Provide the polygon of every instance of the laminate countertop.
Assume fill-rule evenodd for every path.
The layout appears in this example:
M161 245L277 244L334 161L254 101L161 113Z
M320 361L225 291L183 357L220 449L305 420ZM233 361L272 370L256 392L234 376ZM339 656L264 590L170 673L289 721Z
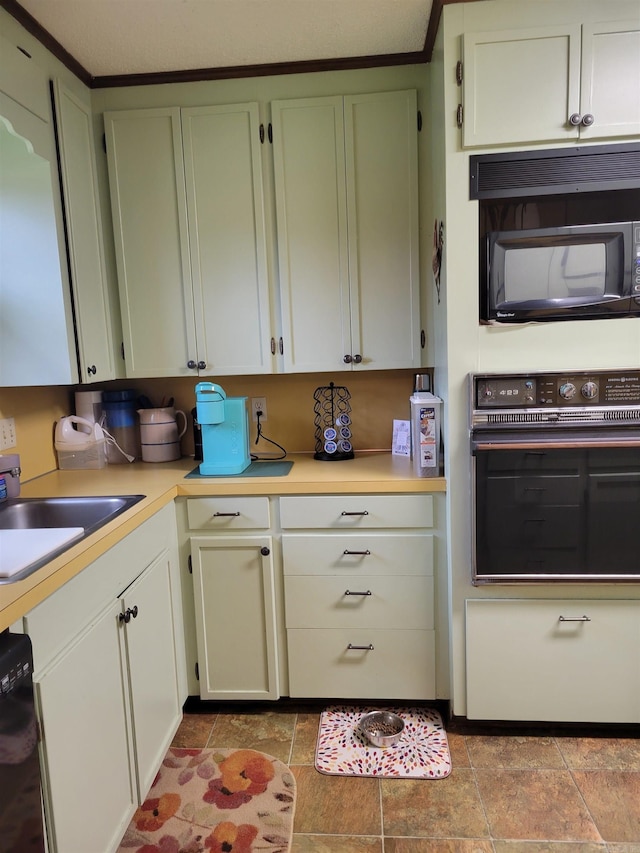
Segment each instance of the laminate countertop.
M290 454L286 458L294 463L286 476L187 478L197 465L191 457L168 463L137 463L109 466L99 470L56 470L22 484L20 497L43 497L142 494L146 496L131 508L89 536L72 545L69 549L23 580L0 586L0 630L7 628L168 503L181 496L234 495L359 494L430 493L446 491L446 482L443 477L419 478L414 475L410 460L383 452L361 452L354 459L335 462L316 461L311 454Z

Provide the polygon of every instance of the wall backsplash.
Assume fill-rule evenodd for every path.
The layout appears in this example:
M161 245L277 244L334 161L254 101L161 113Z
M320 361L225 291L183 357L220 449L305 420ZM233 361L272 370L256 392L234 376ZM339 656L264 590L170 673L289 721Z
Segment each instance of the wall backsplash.
M228 396L266 397L268 419L263 425L263 433L290 452L312 452L314 448L314 392L317 387L333 382L347 387L351 395L353 450L389 450L391 446L392 420L409 418L409 397L412 391L414 370L397 370L359 373L270 375L261 376L213 377L224 389ZM21 455L22 481L31 479L56 468L57 464L53 443L54 423L62 416L74 413L74 392L80 386L68 387L49 387L0 389L0 417L15 417L17 448L8 452L17 452ZM174 397L176 408L184 410L188 414L189 428L182 442L183 454L193 455L193 433L190 413L195 404L195 387L198 377L161 379L123 380L92 386L82 386L82 390L133 388L149 397L154 405L159 405L163 397ZM251 451L259 454L276 452L276 448L264 441L254 445L256 436L255 425L250 423Z

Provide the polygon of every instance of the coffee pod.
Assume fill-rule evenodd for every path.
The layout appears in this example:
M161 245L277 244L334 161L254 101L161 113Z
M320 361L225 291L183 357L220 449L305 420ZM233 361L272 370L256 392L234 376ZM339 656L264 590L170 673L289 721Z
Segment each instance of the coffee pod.
M345 439L343 439L338 442L338 448L341 452L348 453L352 451L352 446L351 442Z
M337 445L335 441L331 440L325 442L324 447L325 452L329 454L334 454L337 450Z
M342 427L350 425L351 420L348 414L344 413L340 414L336 420L336 424L338 427Z
M349 428L347 427L341 427L339 431L339 437L346 440L351 438L351 432Z
M324 438L328 441L333 441L336 439L337 435L336 429L329 427L324 430Z

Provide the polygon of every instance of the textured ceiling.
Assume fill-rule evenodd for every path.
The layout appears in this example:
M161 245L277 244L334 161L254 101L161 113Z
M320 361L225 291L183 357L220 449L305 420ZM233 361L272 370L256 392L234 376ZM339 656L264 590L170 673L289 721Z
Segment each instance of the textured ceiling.
M423 50L433 0L19 0L19 4L45 30L93 77L139 74L345 58L416 52Z

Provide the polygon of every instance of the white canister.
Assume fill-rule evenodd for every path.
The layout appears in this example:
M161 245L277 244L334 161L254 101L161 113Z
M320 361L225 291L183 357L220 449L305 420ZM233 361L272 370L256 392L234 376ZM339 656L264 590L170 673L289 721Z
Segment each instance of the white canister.
M181 456L180 440L187 430L187 418L185 413L172 407L139 409L142 460L148 462L164 462L178 460ZM178 416L182 417L183 423L180 431L178 427Z

